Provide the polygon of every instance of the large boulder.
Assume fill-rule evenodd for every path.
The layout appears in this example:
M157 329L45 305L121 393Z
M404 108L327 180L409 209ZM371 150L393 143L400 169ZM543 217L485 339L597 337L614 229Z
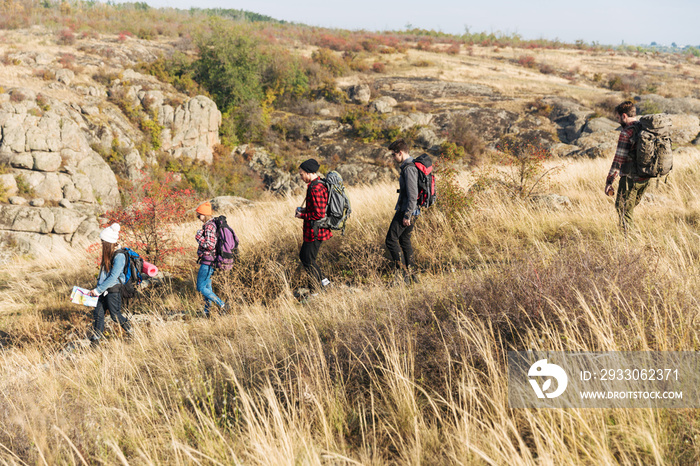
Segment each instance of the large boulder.
M8 230L15 231L40 233L44 234L51 233L54 227L55 220L55 216L52 210L46 207L37 208L8 205L0 206L0 230Z
M0 105L0 155L3 160L15 169L15 174L21 174L36 196L46 200L59 202L64 199L71 201L94 202L99 199L105 207L112 207L121 203L115 175L101 156L92 150L88 141L88 132L81 113L65 103L54 99L50 101L50 111L42 112L34 101L6 102Z
M38 171L49 172L56 172L60 168L62 161L60 153L54 152L44 152L36 151L32 153L32 155L34 160L33 169Z
M17 181L16 183L15 175L9 173L0 175L0 186L4 191L6 195L11 196L17 194L18 190Z
M176 158L183 157L207 163L212 163L214 146L220 143L219 134L219 129L222 119L221 113L212 100L204 96L196 96L175 109L168 105L160 105L158 115L158 123L165 128L161 135L163 149L169 152Z
M241 197L233 196L219 196L212 199L211 200L212 209L216 212L219 213L231 211L238 208L252 205L252 201Z
M314 139L330 137L350 128L348 124L343 124L335 120L313 120L310 125L310 136Z
M389 167L378 165L375 163L358 161L354 163L345 163L336 167L336 171L342 176L345 186L350 186L360 184L369 184L378 182L395 180L396 176Z
M350 86L347 90L348 97L353 103L365 105L368 104L371 98L371 92L370 87L366 84L356 84L358 85Z
M613 121L607 118L600 117L598 118L593 118L587 121L581 131L582 135L584 135L588 133L607 132L613 131L620 127L619 123Z
M543 99L543 103L549 105L552 109L549 115L549 119L558 125L558 136L562 143L569 144L574 143L581 136L583 128L586 124L595 114L592 110L584 108L576 102L569 100L554 97Z
M439 128L440 132L448 134L454 131L460 119L459 126L468 127L470 131L487 142L494 142L499 140L509 129L518 118L516 113L500 109L475 107L470 109L443 113L439 114L435 117L434 122Z
M375 100L371 103L370 108L376 112L384 114L393 112L394 107L397 105L397 100L393 98L388 96L382 96Z
M416 133L415 143L421 147L425 149L430 149L437 148L443 141L444 143L444 138L439 137L432 129L426 128L422 128Z
M285 195L290 194L302 186L301 181L296 177L293 178L290 172L280 169L270 155L264 148L258 147L253 147L246 145L235 148L233 153L241 155L245 154L248 158L249 162L249 168L260 175L267 189L274 193Z
M690 143L697 138L700 132L700 120L697 115L675 114L671 114L670 117L672 123L671 134L671 138L674 144L686 144Z

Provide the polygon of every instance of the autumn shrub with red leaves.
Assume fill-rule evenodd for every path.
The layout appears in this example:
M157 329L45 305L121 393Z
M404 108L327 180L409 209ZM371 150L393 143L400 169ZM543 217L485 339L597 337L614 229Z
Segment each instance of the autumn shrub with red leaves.
M130 190L125 195L125 207L118 208L108 212L103 216L106 220L105 226L117 222L121 227L121 243L133 249L143 256L145 260L161 267L167 265L165 261L167 257L184 252L184 248L177 246L170 233L173 225L183 222L187 217L186 213L194 207L195 200L193 191L188 189L176 189L175 186L178 181L173 173L166 172L162 179L154 179L144 172L140 181Z

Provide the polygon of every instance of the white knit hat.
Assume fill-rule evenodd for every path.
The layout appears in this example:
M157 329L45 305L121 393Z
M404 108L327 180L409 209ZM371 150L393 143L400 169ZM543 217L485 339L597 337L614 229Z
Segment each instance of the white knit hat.
M115 243L118 241L120 226L118 223L115 223L110 226L104 229L100 234L100 240L110 243Z

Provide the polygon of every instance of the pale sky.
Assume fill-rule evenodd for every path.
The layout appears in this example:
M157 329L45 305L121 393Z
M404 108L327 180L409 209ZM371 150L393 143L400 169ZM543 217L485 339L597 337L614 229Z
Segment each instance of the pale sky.
M418 28L439 30L447 33L462 34L467 26L471 32L518 33L525 39L557 39L567 42L573 42L578 39L608 45L657 43L661 45L700 45L700 0L634 0L630 1L592 0L575 1L569 0L402 0L353 0L349 1L321 0L145 0L152 7L167 6L184 9L192 7L241 9L267 15L277 19L324 27L375 31L404 29L408 24Z

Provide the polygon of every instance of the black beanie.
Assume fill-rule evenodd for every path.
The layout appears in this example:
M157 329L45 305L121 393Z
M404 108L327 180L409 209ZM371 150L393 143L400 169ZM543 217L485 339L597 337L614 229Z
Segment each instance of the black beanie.
M308 173L315 173L319 170L320 166L318 162L314 159L313 158L305 161L300 165L300 168L304 171Z

